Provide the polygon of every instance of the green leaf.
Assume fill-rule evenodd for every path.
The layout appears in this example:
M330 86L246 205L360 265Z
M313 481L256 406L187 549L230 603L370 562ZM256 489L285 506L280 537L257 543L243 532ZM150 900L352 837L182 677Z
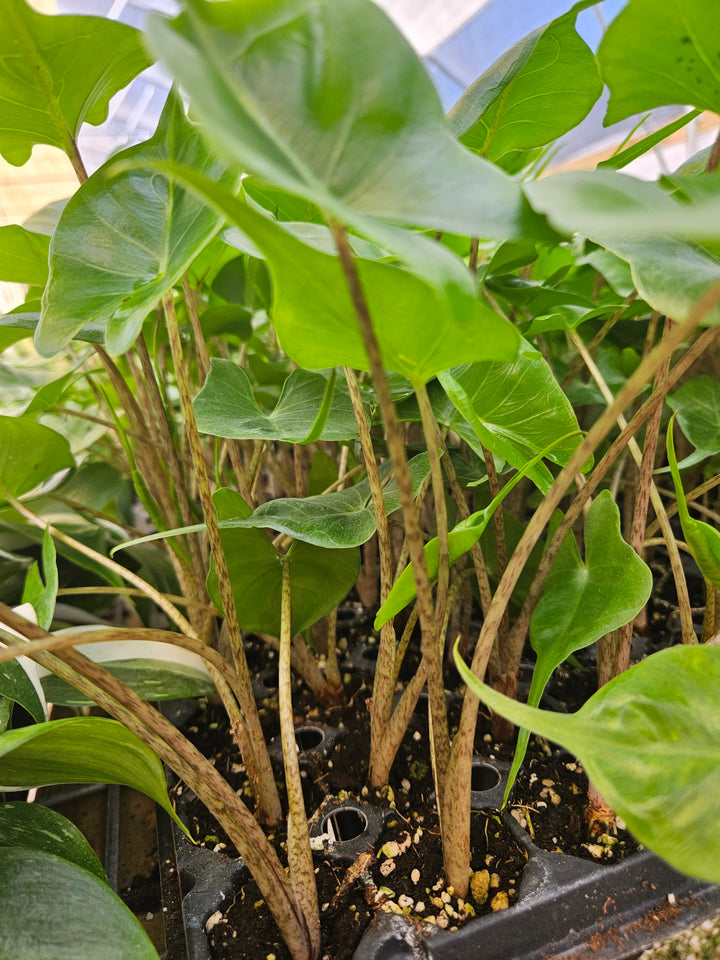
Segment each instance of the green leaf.
M221 534L240 625L245 630L279 636L282 581L281 556L261 529L223 529ZM357 548L329 550L297 540L292 545L286 555L290 566L292 593L292 634L300 633L338 605L346 596L356 581L360 566L360 554ZM228 489L220 489L212 496L220 520L250 513L249 508L238 494ZM222 608L214 568L208 578L208 587L215 604Z
M40 574L39 567L36 562L30 567L27 574L21 602L31 604L35 610L38 625L48 631L53 619L59 583L58 577L55 544L47 526L43 532L42 551L42 562L44 581Z
M208 135L224 154L266 183L312 202L326 213L364 232L371 217L463 234L505 238L524 233L533 216L523 204L517 184L497 169L464 150L452 136L437 94L422 63L387 17L369 0L346 0L341 4L327 0L259 0L250 6L243 0L220 4L195 0L173 21L153 14L146 24L152 47L188 93ZM373 239L385 247L377 225Z
M668 460L676 494L679 516L684 538L705 580L720 589L720 531L706 523L690 516L680 476L674 446L673 434L674 422L678 414L674 413L668 425L666 445Z
M720 648L697 645L681 645L657 652L606 684L575 714L556 714L518 703L476 680L455 649L455 662L463 680L479 698L498 714L563 746L577 756L597 790L624 821L635 838L679 870L711 882L720 882L720 837L707 826L717 818L720 789L720 711L717 704L717 690L720 683Z
M39 143L50 144L72 155L82 122L98 125L106 120L110 98L125 86L150 63L137 30L117 21L96 17L74 16L48 16L37 13L21 0L6 0L3 4L4 39L0 56L0 151L9 163L20 166L30 158L32 147Z
M686 467L720 451L720 384L709 376L696 376L687 381L667 397L668 406L677 412L679 424L686 438L696 447L696 451L679 466Z
M546 360L523 339L519 356L514 363L490 362L477 362L440 373L438 379L456 408L475 433L475 442L469 441L476 454L483 456L482 445L518 469L525 466L529 457L564 437L566 442L554 445L548 456L556 463L564 464L577 446L578 440L569 435L580 432L573 410L556 381ZM545 492L552 483L552 474L539 462L528 475Z
M209 374L203 387L196 397L193 404L199 431L220 437L239 439L276 440L292 443L305 443L316 440L347 440L357 436L357 428L352 406L346 389L325 375L304 370L293 371L285 383L279 400L274 410L267 415L258 405L253 394L251 382L245 371L232 361L213 357ZM317 434L313 430L327 394L330 405Z
M0 781L5 787L28 788L58 783L93 782L125 784L144 793L159 804L184 829L168 798L162 764L157 756L121 723L110 719L94 717L73 717L40 723L33 726L7 731L0 735Z
M575 4L569 12L518 41L469 87L448 115L453 130L463 144L490 160L498 161L514 153L550 143L578 125L585 117L603 90L594 55L575 30L575 19L580 10L592 4L595 0Z
M0 846L29 848L59 857L72 863L106 882L106 876L101 864L92 848L81 832L73 823L56 811L38 803L16 802L0 803Z
M85 644L80 643L74 648L98 664L148 702L206 696L212 696L216 691L204 661L197 654L168 642L128 638L117 641L102 641ZM92 702L73 687L40 666L37 671L47 700L52 703L76 706ZM74 627L55 632L57 634L79 634L86 629ZM98 629L90 626L87 630Z
M368 360L344 276L338 259L305 245L275 223L195 171L164 163L160 169L197 190L254 240L268 259L274 287L273 322L283 351L303 368L324 369L340 366L368 369ZM515 359L519 337L516 330L474 294L458 287L440 294L430 282L398 266L372 260L355 261L386 367L420 383L462 359ZM430 244L434 256L453 256L440 245ZM466 279L470 275L461 263Z
M15 496L20 496L34 488L57 472L73 466L74 462L68 442L64 437L42 424L11 417L0 416L0 504L3 499L2 492L3 488Z
M21 283L44 288L48 275L48 261L49 237L38 233L34 233L20 226L12 224L0 227L0 281Z
M619 510L609 490L603 490L592 502L584 524L585 562L581 560L574 534L568 534L552 566L531 619L530 642L537 656L527 703L537 707L553 671L573 653L590 645L601 637L631 621L648 601L652 587L652 572L622 536ZM505 793L506 801L525 755L529 734L528 729L521 729Z
M720 112L720 61L716 40L720 32L720 9L714 0L686 0L663 9L661 17L653 0L630 0L627 6L609 26L599 47L598 56L604 81L610 89L610 98L604 124L610 125L634 114L659 106L673 104L689 105L716 113Z
M194 125L187 120L178 95L171 92L153 139L128 149L111 160L88 179L63 210L50 247L50 276L43 299L42 315L34 338L38 351L48 356L58 351L87 325L104 328L108 348L117 354L126 351L136 339L145 318L169 289L178 281L200 251L220 229L224 221L194 195L154 170L129 170L110 180L107 171L121 159L139 162L171 159L189 165L230 187L235 179L205 146Z
M158 955L138 920L104 882L80 867L47 853L19 848L4 849L0 858L0 956L14 960L46 960L51 957L72 960L158 960Z
M0 696L20 704L38 724L46 720L46 710L36 688L21 662L21 660L11 660L0 663Z

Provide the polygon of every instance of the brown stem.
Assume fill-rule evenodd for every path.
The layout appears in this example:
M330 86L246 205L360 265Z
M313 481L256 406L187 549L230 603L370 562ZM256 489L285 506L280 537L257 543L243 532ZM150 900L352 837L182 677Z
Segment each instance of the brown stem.
M278 706L288 808L287 831L287 848L290 879L299 912L304 918L307 926L312 960L320 954L320 920L312 854L295 735L292 701L291 652L292 631L291 626L291 576L289 560L284 556L281 561L282 570L281 617L278 684Z
M260 819L267 824L277 824L281 818L281 806L253 692L228 567L212 497L209 478L194 414L188 381L185 375L181 339L172 294L168 293L162 298L170 346L188 442L194 465L211 551L215 564L218 586L225 616L225 623L241 688L240 706L247 729L243 725L234 724L243 758L254 790Z
M438 773L438 805L441 809L449 753L449 734L442 666L437 647L437 632L433 607L431 586L428 578L418 513L414 499L405 448L379 346L345 230L337 222L331 222L330 227L351 297L385 425L385 433L401 503L416 585L422 636L423 656L427 661L430 708L433 721L435 748L433 752L433 764Z

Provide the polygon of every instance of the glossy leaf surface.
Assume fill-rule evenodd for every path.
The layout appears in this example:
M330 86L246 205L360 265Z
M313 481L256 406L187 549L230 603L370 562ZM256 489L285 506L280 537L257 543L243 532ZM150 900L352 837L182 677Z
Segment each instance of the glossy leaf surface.
M652 587L652 572L622 536L619 510L609 490L603 490L592 502L584 524L585 562L581 559L574 533L569 533L552 565L530 622L530 642L537 655L527 702L536 707L554 670L573 653L588 646L608 633L631 621L648 601ZM524 758L529 734L528 729L521 729L506 790L507 797Z
M2 500L2 487L15 496L19 496L29 491L59 471L74 466L74 460L67 440L58 433L41 424L12 417L0 416L0 504Z
M99 124L106 120L109 99L151 63L142 47L140 32L115 20L81 16L49 16L35 12L24 0L3 0L3 44L0 53L0 152L8 162L20 166L29 159L33 145L43 143L69 151L82 123Z
M245 630L279 636L281 610L282 570L280 555L261 529L222 529L221 534L240 625ZM301 632L334 608L344 599L356 581L360 566L359 549L329 550L296 539L287 553L291 576L292 622L293 635ZM227 488L214 493L213 499L220 521L251 512L239 495ZM221 605L214 568L207 579L211 596L221 610Z
M346 0L341 4L326 0L260 0L249 6L241 0L221 4L192 0L184 13L173 21L153 15L147 23L152 47L188 93L215 145L234 161L269 184L310 201L339 220L359 227L369 216L466 234L505 238L523 232L528 213L516 184L500 171L465 151L450 133L438 96L421 62L386 16L368 0Z
M282 393L274 410L266 414L255 401L250 378L237 364L228 360L213 357L209 374L203 387L196 397L193 404L199 431L219 437L241 439L280 440L292 443L305 443L311 440L349 440L358 433L351 402L344 384L332 377L332 383L326 375L302 370L293 371L283 386ZM326 394L328 406L320 423L318 419L326 402Z
M677 499L678 511L684 538L692 554L706 581L720 589L720 531L706 523L692 517L689 512L681 480L674 448L673 432L674 424L677 414L673 414L668 427L666 446L668 459Z
M48 853L20 848L6 848L0 858L0 956L17 960L42 960L53 957L69 960L158 960L158 955L138 920L104 882L76 865Z
M29 848L51 854L73 863L106 882L105 872L92 848L81 832L73 823L56 811L37 803L9 801L0 804L0 846Z
M658 16L658 6L651 0L631 0L627 6L608 27L598 52L603 78L611 93L605 123L609 125L637 113L664 105L689 105L716 113L720 112L720 60L716 39L720 32L720 7L712 0L688 0L662 8L662 16Z
M575 714L556 714L520 703L501 694L477 680L455 650L455 661L462 678L478 697L494 711L515 723L563 746L577 756L597 790L623 820L635 837L676 869L712 882L720 882L720 836L707 827L720 816L720 713L716 694L720 681L720 648L683 644L657 652L604 685Z
M477 362L441 372L438 378L455 407L472 429L476 438L475 442L469 441L477 454L483 456L482 446L518 469L525 466L529 458L562 438L567 438L553 447L548 455L554 462L565 463L579 442L579 427L573 410L558 384L547 361L524 340L520 354L513 363L491 362ZM542 463L538 463L528 475L545 492L552 482L552 475ZM577 438L567 437L577 430Z
M38 723L45 721L46 717L45 708L33 683L21 663L15 660L0 662L0 696L20 704L30 715Z
M48 274L48 259L49 237L38 233L34 233L20 226L12 224L0 227L0 281L20 283L40 287L44 287Z
M152 798L180 823L168 798L162 764L157 756L121 723L110 719L94 717L73 717L40 723L30 727L7 731L0 736L0 780L3 786L25 788L60 783L88 782L117 783L128 785Z
M575 20L579 11L596 0L575 4L567 14L534 31L513 46L468 88L448 114L453 129L460 142L485 157L497 162L516 152L546 144L566 133L582 121L600 95L602 87L594 55L575 31Z
M158 303L163 295L179 280L197 254L222 226L224 220L199 198L152 169L131 169L109 180L108 169L120 159L137 162L172 159L188 165L229 186L235 179L202 142L196 127L187 120L179 98L171 93L153 139L122 152L94 173L64 208L50 246L50 276L43 300L42 316L35 336L36 348L46 356L55 353L87 325L102 326L110 352L123 353L135 340L146 316Z

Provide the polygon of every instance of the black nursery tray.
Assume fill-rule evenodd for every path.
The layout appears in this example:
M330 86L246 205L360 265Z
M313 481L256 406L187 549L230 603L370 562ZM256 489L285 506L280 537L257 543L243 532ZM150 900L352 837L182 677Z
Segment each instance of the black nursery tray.
M478 918L451 932L380 910L355 951L355 960L576 960L628 960L659 939L720 912L720 888L678 873L649 851L641 851L612 866L602 866L568 855L540 850L510 814L503 814L507 825L528 855L516 905ZM169 896L166 913L167 960L210 960L210 950L206 933L206 921L225 906L248 876L244 862L191 845L162 813L159 840L163 889ZM500 781L484 790L473 790L472 803L475 810L499 806L508 767L501 763L495 764ZM374 845L380 832L382 814L366 816L367 836L357 837L345 852L339 842L337 855L351 857L358 843ZM344 805L335 802L330 812L335 815ZM352 816L361 805L350 803ZM319 830L326 817L315 818Z

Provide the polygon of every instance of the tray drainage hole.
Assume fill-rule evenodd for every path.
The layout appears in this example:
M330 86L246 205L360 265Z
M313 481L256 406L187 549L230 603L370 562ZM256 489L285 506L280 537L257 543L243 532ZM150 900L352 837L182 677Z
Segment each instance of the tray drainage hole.
M295 739L299 751L305 751L317 748L325 740L325 732L319 727L308 726L295 731Z
M488 763L480 762L475 762L472 764L471 783L471 790L478 792L483 792L491 790L500 783L501 776L497 769Z
M340 842L353 840L364 833L368 824L366 817L359 809L349 808L340 808L327 815L322 822L321 832L330 835L332 842Z

